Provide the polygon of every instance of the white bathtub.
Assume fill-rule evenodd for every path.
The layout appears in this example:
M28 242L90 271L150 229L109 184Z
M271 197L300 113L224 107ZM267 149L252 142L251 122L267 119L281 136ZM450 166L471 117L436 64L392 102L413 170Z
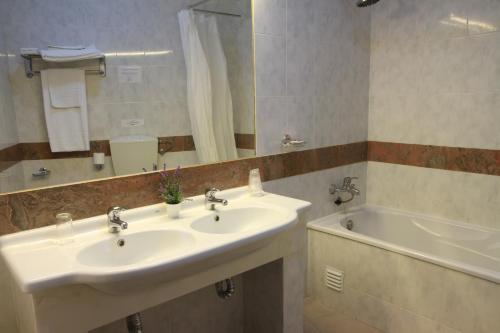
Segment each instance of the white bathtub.
M371 205L364 205L344 213L335 214L310 222L307 228L357 241L439 265L500 284L500 230L488 228L392 209ZM350 219L353 223L353 230L347 230L346 225Z

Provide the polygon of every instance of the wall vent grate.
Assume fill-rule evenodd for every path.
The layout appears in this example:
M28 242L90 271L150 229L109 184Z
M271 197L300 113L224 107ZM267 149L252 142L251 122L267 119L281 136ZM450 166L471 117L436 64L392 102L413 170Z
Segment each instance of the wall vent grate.
M327 287L338 292L343 292L344 272L334 268L330 267L327 266L325 270L325 278L324 276L326 288Z

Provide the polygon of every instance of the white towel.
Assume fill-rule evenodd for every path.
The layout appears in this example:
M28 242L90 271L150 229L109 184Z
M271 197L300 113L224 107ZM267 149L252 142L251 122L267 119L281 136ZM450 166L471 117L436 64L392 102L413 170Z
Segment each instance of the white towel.
M82 104L82 91L85 92L85 83L84 72L81 70L55 69L56 70L51 70L47 76L48 91L49 91L51 106L54 108L80 108Z
M90 149L88 124L88 117L85 82L85 74L83 70L77 69L49 69L41 71L41 75L45 116L50 145L52 152L87 151ZM62 105L71 105L71 107L59 107ZM54 104L59 106L54 107Z
M103 56L103 53L97 49L93 44L89 46L84 48L72 47L57 47L53 46L46 49L40 50L40 54L43 60L53 62L64 62L82 60L98 58Z

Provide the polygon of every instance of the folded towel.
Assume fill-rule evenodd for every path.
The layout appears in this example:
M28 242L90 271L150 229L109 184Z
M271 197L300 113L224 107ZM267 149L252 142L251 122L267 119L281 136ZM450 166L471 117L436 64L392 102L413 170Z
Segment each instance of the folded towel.
M48 89L50 97L51 106L54 108L79 108L82 104L82 91L85 91L85 81L81 79L82 74L82 70L62 69L53 69L47 77Z
M88 123L88 116L85 83L85 74L83 70L77 69L49 69L41 71L44 108L46 123L50 146L52 152L86 151L90 149ZM63 105L72 105L69 107L60 107ZM53 104L58 105L55 108ZM62 85L65 81L66 85Z
M56 47L52 46L46 49L40 50L40 54L43 60L47 61L56 62L78 61L79 60L93 59L102 57L103 53L97 49L94 45L92 45L85 48L71 47Z

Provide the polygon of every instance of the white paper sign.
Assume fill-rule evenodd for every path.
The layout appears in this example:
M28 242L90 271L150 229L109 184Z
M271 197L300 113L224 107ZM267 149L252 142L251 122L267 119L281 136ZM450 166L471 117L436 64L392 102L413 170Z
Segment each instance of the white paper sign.
M142 83L142 67L140 66L119 66L118 69L118 79L120 83Z

